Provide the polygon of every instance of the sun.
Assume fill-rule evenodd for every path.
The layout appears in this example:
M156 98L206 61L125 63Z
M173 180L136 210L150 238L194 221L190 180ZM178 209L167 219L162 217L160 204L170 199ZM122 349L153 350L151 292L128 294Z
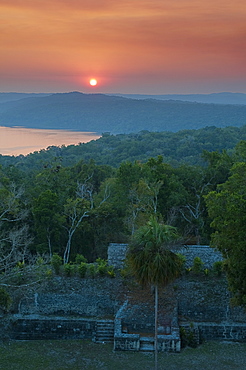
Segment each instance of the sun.
M91 86L96 86L97 84L97 80L94 78L90 79L90 82L89 82Z

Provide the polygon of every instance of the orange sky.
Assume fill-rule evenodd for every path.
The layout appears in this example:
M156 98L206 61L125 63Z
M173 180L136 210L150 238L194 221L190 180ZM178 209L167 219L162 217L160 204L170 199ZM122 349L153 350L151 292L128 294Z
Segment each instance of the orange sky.
M0 91L37 92L61 92L78 90L84 92L107 92L163 94L170 93L205 93L225 91L246 92L246 0L123 0L119 1L111 0L0 0ZM98 85L94 87L89 86L89 79L93 77L98 79Z

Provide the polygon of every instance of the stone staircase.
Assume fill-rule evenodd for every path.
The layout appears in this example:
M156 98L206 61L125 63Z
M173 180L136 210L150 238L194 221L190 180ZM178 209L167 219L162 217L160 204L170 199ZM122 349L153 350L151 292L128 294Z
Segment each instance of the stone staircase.
M154 337L140 337L140 351L149 352L154 351Z
M96 322L96 329L95 342L98 343L107 342L107 343L115 341L114 340L114 321L112 320L101 320Z

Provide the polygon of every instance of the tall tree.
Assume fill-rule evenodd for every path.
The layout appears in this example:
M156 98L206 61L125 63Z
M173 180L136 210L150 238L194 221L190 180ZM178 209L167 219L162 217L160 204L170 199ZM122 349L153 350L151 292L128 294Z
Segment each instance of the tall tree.
M24 188L17 188L14 183L9 183L6 178L0 179L0 270L2 269L6 272L8 269L13 267L19 260L23 261L27 252L28 247L31 243L31 239L29 235L27 221L27 212L22 199L24 192Z
M230 289L234 296L233 301L237 304L246 306L246 246L245 235L246 213L246 163L241 162L234 165L231 171L232 174L224 184L219 185L217 191L210 192L206 197L206 201L209 215L212 220L211 225L215 231L212 235L212 245L221 251L225 260L226 272Z
M34 200L34 204L32 210L34 218L34 222L36 234L36 250L43 252L49 251L50 257L54 252L59 252L58 248L61 241L60 235L62 230L62 223L63 219L61 214L63 209L59 203L57 194L50 190L46 190L39 195L38 198Z
M154 285L155 289L155 369L157 369L157 357L158 349L157 345L158 319L158 290L159 286L165 286L179 275L181 265L179 257L173 250L174 246L176 246L178 242L178 236L175 228L171 226L160 223L155 216L151 216L147 224L141 227L134 233L130 242L127 258L131 269L138 282L143 285Z

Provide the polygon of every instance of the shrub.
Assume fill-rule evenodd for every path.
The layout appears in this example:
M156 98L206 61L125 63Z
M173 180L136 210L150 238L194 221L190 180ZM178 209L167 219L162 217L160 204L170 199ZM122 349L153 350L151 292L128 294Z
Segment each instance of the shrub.
M51 265L52 265L54 269L56 274L59 275L60 271L60 268L62 264L62 259L58 254L54 254L51 259Z
M131 276L131 272L129 268L128 267L128 266L125 267L119 270L120 274L120 276L124 279L125 279Z
M83 262L81 262L78 268L78 271L81 278L84 278L86 275L87 267L87 263Z
M207 276L209 275L209 269L207 268L205 269L203 270L205 271L203 271L206 277Z
M106 260L99 258L97 259L96 260L98 273L102 276L103 276L107 275L108 269L107 264L107 260Z
M10 296L6 290L4 288L0 287L0 306L4 311L8 311L8 310L10 306L12 301Z
M193 261L193 265L192 268L193 272L197 274L201 273L202 269L203 263L200 257L195 257Z
M65 276L70 277L73 275L74 270L74 266L72 264L68 263L66 263L65 265L64 263L63 269L64 267L64 272Z
M20 269L24 269L25 265L25 263L26 262L22 261L23 262L19 261L16 266L17 267Z
M182 274L185 270L186 257L183 255L179 253L177 255L179 259L180 263L180 272L182 272Z
M36 265L39 267L44 265L44 260L41 256L37 256L39 257L36 259Z
M75 259L75 263L78 265L80 265L82 263L86 263L87 261L87 259L81 254L77 254Z
M116 275L114 269L114 267L113 266L109 266L107 272L107 273L110 278L114 278Z
M111 278L115 278L116 275L114 270L108 270L108 272L107 272L109 277Z
M89 272L91 277L94 278L96 275L96 266L94 264L90 264L89 267Z
M213 268L213 273L218 276L222 276L221 275L223 271L223 262L221 261L216 261L215 263L214 261Z
M99 275L104 276L106 275L108 271L107 266L108 265L102 265L104 264L98 266L98 271Z
M192 271L192 267L188 267L190 268L185 268L186 275L187 274L188 274Z
M50 279L52 277L53 273L51 269L47 269L45 272L45 275L47 279Z
M192 324L190 324L190 328L185 329L184 327L180 327L181 346L183 348L187 346L194 348L195 348L199 345L198 344L195 334L194 328Z
M96 261L97 264L100 265L107 265L107 260L101 258L97 258Z

